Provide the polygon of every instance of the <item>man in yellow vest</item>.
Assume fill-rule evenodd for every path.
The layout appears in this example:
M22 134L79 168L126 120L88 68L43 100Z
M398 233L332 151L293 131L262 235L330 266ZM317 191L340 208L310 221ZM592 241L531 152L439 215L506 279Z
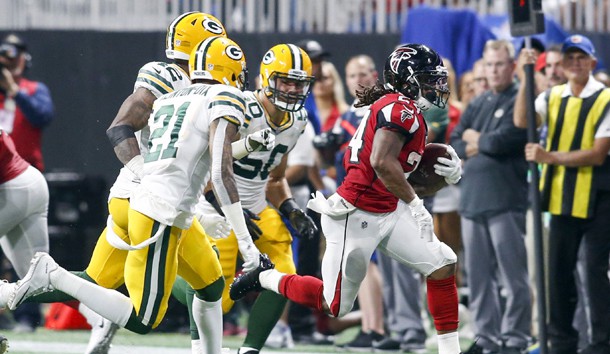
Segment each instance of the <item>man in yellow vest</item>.
M580 35L572 35L565 40L562 47L562 64L568 83L555 86L539 95L536 100L537 123L546 122L548 131L544 146L529 142L525 148L526 160L543 164L540 187L542 195L542 209L551 213L549 252L549 298L550 302L549 333L552 354L577 353L578 332L572 325L577 298L574 274L578 251L582 240L585 254L586 277L583 282L588 300L589 326L588 346L581 352L585 354L610 353L610 282L608 276L608 263L610 252L610 160L608 156L610 148L610 90L591 76L597 63L594 46L588 38ZM521 85L515 105L515 125L526 127L525 85Z

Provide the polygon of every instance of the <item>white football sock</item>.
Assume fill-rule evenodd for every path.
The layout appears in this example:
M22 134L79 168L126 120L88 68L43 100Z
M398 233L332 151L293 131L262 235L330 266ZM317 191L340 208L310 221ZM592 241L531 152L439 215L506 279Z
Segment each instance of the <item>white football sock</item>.
M439 354L457 354L461 353L459 342L459 338L457 330L456 332L452 332L444 334L439 334L437 337Z
M204 347L203 349L203 344L201 339L196 339L198 340L191 340L191 342L192 354L205 354Z
M104 288L85 280L58 266L58 269L50 273L51 284L57 289L75 298L95 312L122 327L126 325L134 308L130 299L119 292L114 290Z
M263 288L270 290L276 293L280 294L279 289L279 285L282 277L287 274L279 272L275 269L271 269L263 271L259 274L259 280Z
M197 326L200 338L203 344L202 346L206 354L222 354L222 339L223 335L222 330L223 324L221 299L214 302L208 302L200 299L196 296L193 297L192 312L193 318Z

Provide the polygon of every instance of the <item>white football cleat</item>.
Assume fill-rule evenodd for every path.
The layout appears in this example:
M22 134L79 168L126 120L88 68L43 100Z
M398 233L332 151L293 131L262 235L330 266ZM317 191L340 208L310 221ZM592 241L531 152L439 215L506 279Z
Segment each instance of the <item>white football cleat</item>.
M53 290L53 288L51 284L50 275L53 271L57 270L59 266L57 264L49 254L42 252L37 252L33 258L32 258L30 267L26 275L16 283L16 287L10 296L7 305L10 310L14 310L26 299L32 296Z
M84 354L108 354L110 349L113 338L119 328L119 326L104 318L100 316L97 324L92 324L91 336L86 350Z
M0 309L3 309L7 307L7 304L11 295L14 291L16 287L16 283L10 283L6 280L0 280Z

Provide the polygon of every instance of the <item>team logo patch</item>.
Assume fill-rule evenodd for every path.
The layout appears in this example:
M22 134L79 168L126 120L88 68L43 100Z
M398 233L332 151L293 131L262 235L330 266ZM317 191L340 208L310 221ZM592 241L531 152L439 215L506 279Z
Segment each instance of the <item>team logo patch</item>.
M405 122L408 119L413 119L414 115L414 110L404 107L404 108L401 112L401 122Z
M241 60L243 57L243 53L241 49L236 46L232 45L230 45L226 47L225 51L228 57L234 60Z
M393 52L391 57L390 60L390 66L391 70L395 73L398 73L398 68L401 61L404 60L410 59L412 56L417 54L417 50L416 50L412 48L398 48Z
M361 224L361 228L364 229L366 229L368 227L368 223L367 221L363 221Z
M204 29L214 34L222 34L224 31L223 27L217 22L211 19L207 18L203 20L202 25Z
M275 55L273 51L269 50L264 56L263 60L262 61L265 65L269 65L271 63L275 60Z

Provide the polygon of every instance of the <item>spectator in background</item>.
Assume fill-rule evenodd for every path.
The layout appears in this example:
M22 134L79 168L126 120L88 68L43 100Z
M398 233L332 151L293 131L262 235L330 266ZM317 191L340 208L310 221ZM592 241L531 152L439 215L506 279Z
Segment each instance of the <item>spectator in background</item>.
M472 70L463 73L459 80L459 99L462 104L462 108L465 109L466 107L475 96L474 93L474 75Z
M460 188L456 185L448 185L437 192L434 198L432 209L434 219L435 233L441 241L447 244L456 254L460 254L461 248L460 217L458 213L460 194ZM459 122L462 106L462 104L455 95L450 95L448 102L448 107L442 109L438 108L429 110L424 113L424 117L432 122L428 141L448 144L450 135L452 131ZM450 92L457 92L456 87L455 72L451 63L448 59L442 59L448 71L448 83ZM457 277L459 286L460 279Z
M315 235L313 239L297 239L293 236L293 251L296 257L297 274L320 277L320 261L321 226L319 223L320 215L308 209L307 214L315 221L319 231ZM319 335L315 328L316 320L310 309L292 302L289 308L289 323L292 333L295 342L319 344L330 344L328 338ZM289 156L289 167L286 172L287 180L291 187L296 186L292 183L301 183L305 181L309 189L307 196L309 200L309 193L318 190L327 194L331 193L326 189L319 170L315 163L309 166L306 158L298 158L298 164L291 165L290 160L295 160ZM322 62L331 55L325 51L318 41L306 39L297 43L310 57L312 64L312 74L318 82L321 78ZM313 94L308 94L304 106L307 111L307 115L315 134L319 134L321 128L319 115ZM297 143L295 150L303 143L304 135ZM305 178L300 178L303 171L306 173ZM316 83L315 81L311 90L315 89ZM298 195L295 195L295 200L298 200ZM311 156L315 156L315 149Z
M312 76L316 77L316 81L320 81L322 74L322 62L330 56L330 53L324 50L320 44L320 43L314 40L303 40L297 43L297 46L301 47L309 56L312 62ZM318 134L321 132L321 124L319 115L314 96L310 94L306 99L305 106L308 112L308 118L312 123L315 133ZM315 89L315 82L314 87Z
M588 299L589 331L588 335L589 345L580 352L586 354L610 353L610 284L608 277L608 259L610 252L610 176L610 120L608 109L610 102L610 90L591 76L597 63L594 46L588 38L580 35L572 35L564 41L562 49L562 66L568 81L566 85L559 85L540 95L536 100L537 123L545 121L549 126L545 149L540 144L528 143L525 148L526 160L543 164L541 179L542 210L551 213L549 245L549 338L551 346L551 354L577 353L579 331L572 324L578 298L574 272L578 258L579 247L584 247L585 291ZM521 88L515 106L515 124L526 127L525 89ZM535 59L530 54L528 63Z
M345 92L341 78L336 68L333 63L326 61L322 63L322 74L314 87L313 92L320 119L322 132L331 130L338 118L347 111L349 107L345 99Z
M513 123L513 107L518 85L513 81L515 67L514 48L506 39L486 42L483 56L486 77L491 89L473 100L462 115L460 122L451 135L451 143L460 157L465 161L461 190L460 210L465 261L468 270L467 282L470 289L469 308L473 315L475 334L479 339L466 353L491 353L496 352L517 354L526 349L530 338L531 310L525 243L525 217L527 206L527 165L523 159L523 147L527 141L526 131L515 127ZM501 285L506 292L506 305L502 308L499 290Z
M545 74L547 81L547 88L550 88L554 86L563 84L567 81L561 61L562 60L561 47L556 45L550 47L547 51L545 57L545 64L543 72Z
M478 60L473 64L474 84L474 97L477 97L481 95L485 92L490 89L487 77L486 77L484 60L482 58Z
M45 84L27 79L23 77L31 63L31 57L27 50L27 45L17 34L10 34L4 38L0 44L0 127L10 134L15 144L18 153L29 163L40 171L44 170L43 158L41 148L42 130L50 123L54 116L54 109L49 90Z
M348 111L349 107L345 99L345 94L342 80L334 65L330 62L326 61L322 63L322 74L320 78L316 83L312 91L318 111L321 124L321 129L322 133L332 130L340 116ZM317 161L318 167L324 176L325 186L333 192L336 188L335 180L336 174L334 166L336 149L332 148L330 149L318 149L319 154Z
M31 63L31 57L28 51L26 42L15 34L8 34L0 44L0 127L11 136L18 154L31 165L42 172L44 167L41 142L42 138L42 130L50 123L54 116L54 109L49 89L43 83L27 79L24 76ZM39 304L28 304L15 311L14 316L18 323L17 330L32 331L40 323L41 319ZM21 277L25 274L16 274ZM15 265L12 259L11 264Z
M347 111L349 107L345 100L345 96L343 84L341 78L334 65L330 62L326 61L322 63L322 74L312 91L318 111L321 124L321 135L332 130L340 116ZM335 181L336 173L334 165L335 161L336 146L327 148L317 149L316 164L322 176L325 188L330 194L336 190L336 185ZM318 135L313 145L318 146L315 142L319 137Z

